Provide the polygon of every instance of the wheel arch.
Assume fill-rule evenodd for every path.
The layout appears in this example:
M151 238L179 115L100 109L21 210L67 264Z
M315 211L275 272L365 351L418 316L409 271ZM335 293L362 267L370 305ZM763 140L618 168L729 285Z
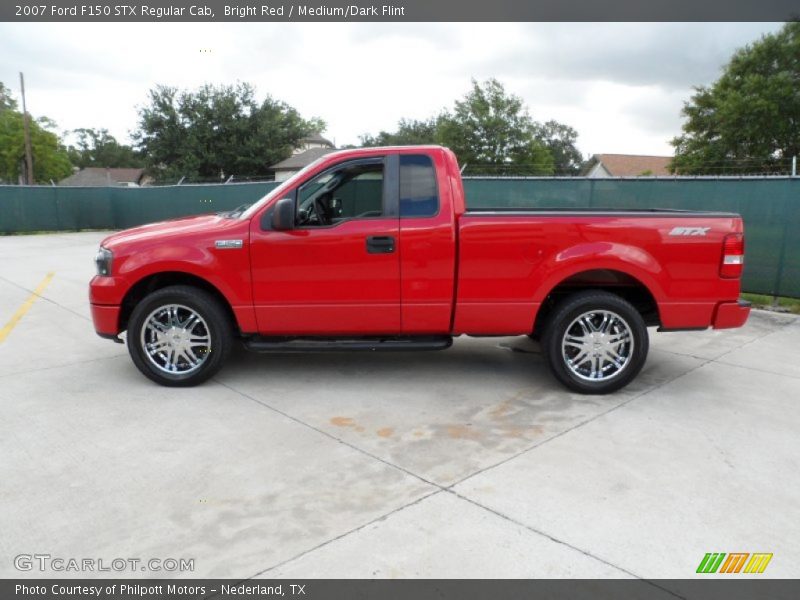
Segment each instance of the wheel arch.
M160 289L174 285L185 285L201 289L211 294L221 305L229 318L231 323L238 328L239 324L234 311L230 303L223 293L213 284L206 279L190 273L179 271L164 271L145 276L140 279L129 288L122 300L119 318L118 330L123 331L127 329L129 319L136 305L149 294Z
M541 297L533 328L534 335L539 333L546 322L554 307L562 300L568 296L580 291L592 289L601 290L618 295L632 304L640 314L648 326L656 326L661 324L657 296L640 278L623 269L614 266L609 268L598 268L582 270L569 274L550 286Z

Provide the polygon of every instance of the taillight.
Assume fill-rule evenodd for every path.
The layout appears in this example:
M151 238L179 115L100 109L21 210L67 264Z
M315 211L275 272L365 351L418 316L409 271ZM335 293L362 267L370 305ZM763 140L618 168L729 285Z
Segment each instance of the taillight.
M744 261L744 235L740 233L725 235L723 242L723 252L722 261L720 267L720 276L726 278L737 278L741 277Z

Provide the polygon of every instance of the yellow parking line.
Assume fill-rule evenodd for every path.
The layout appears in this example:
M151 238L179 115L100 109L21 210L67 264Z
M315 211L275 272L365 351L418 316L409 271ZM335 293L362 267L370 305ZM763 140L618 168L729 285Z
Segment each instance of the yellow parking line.
M33 292L0 331L0 343L2 343L22 318L28 311L37 298L41 296L41 294L51 281L56 273L50 272L39 284Z

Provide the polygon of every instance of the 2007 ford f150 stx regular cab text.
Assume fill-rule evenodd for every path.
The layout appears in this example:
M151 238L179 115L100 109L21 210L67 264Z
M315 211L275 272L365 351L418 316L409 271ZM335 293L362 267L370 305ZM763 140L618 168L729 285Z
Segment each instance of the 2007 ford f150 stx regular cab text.
M608 393L629 383L643 367L648 351L648 325L664 331L740 327L748 317L749 305L738 300L744 252L743 223L737 214L656 210L467 210L458 164L451 150L435 146L353 149L328 154L289 179L247 209L147 225L113 234L102 242L96 258L98 274L91 280L90 297L95 330L112 340L127 329L127 345L135 365L150 379L167 386L197 385L219 371L237 338L249 349L262 352L342 350L432 350L450 347L454 335L491 336L529 335L539 339L552 374L570 389L585 393Z

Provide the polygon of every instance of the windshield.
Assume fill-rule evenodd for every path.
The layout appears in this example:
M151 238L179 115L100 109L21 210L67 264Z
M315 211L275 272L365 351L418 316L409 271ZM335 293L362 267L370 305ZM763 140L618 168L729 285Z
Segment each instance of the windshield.
M253 204L246 210L239 214L237 218L248 219L254 215L258 210L274 198L279 197L298 182L305 178L306 174L317 167L328 156L323 156L310 164L285 181L280 183L276 188L269 192L259 200Z

